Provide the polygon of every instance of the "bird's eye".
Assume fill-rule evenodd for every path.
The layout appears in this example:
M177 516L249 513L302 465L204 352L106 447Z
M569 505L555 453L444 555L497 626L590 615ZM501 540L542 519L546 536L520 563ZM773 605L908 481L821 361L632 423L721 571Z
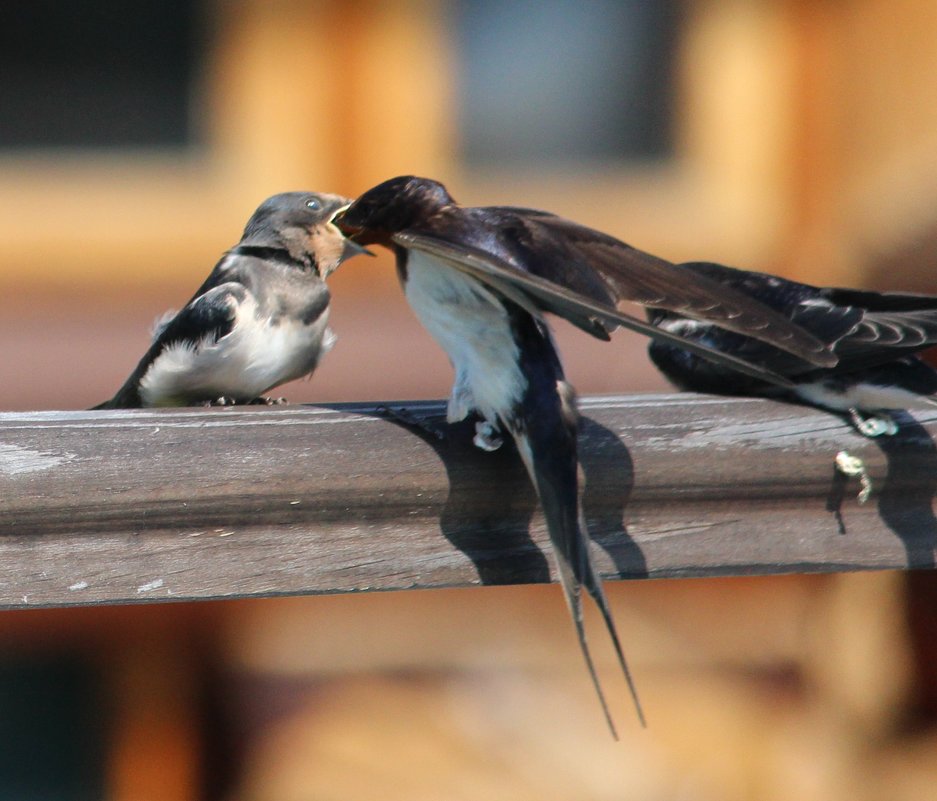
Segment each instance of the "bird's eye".
M310 199L305 202L306 207L313 211L317 211L321 210L322 206L321 202L317 199Z

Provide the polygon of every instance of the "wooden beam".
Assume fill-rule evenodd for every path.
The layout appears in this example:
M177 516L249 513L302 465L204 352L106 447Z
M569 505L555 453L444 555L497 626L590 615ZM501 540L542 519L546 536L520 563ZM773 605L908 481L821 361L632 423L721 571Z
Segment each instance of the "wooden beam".
M156 601L548 581L551 575L547 540L532 489L511 448L489 455L471 447L469 426L444 427L440 402L406 404L413 414L447 430L443 441L388 419L374 405L153 411L0 413L0 607ZM585 398L581 448L586 483L584 503L600 566L609 578L696 576L933 567L937 528L932 502L937 483L937 413L905 418L902 435L875 441L862 438L834 416L804 408L763 401L691 395ZM834 456L843 449L865 460L874 488L869 503L857 502L858 484L834 471Z

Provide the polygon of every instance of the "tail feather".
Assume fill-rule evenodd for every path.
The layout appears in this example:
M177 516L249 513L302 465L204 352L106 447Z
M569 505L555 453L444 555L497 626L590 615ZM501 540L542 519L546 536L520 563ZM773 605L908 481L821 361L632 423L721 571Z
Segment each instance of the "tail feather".
M640 723L646 728L646 721L633 679L625 658L607 600L589 551L590 541L584 519L579 509L574 437L570 441L570 449L565 460L557 441L550 442L540 455L530 436L520 432L513 432L520 452L540 498L558 566L558 572L586 665L613 737L618 737L595 667L586 639L582 611L581 591L584 586L600 611L633 700Z
M642 727L646 728L647 724L643 709L632 674L625 658L616 628L600 577L595 569L588 549L589 543L587 531L584 520L580 519L585 564L581 573L580 581L595 603L601 614L618 659L621 670L626 680L635 710Z
M558 569L560 580L576 631L580 647L586 666L612 737L617 741L619 737L588 646L584 626L581 598L581 586L565 556L557 553ZM640 716L643 724L643 715Z
M95 406L89 408L88 410L123 409L140 408L143 406L137 386L128 379L128 382L111 398Z

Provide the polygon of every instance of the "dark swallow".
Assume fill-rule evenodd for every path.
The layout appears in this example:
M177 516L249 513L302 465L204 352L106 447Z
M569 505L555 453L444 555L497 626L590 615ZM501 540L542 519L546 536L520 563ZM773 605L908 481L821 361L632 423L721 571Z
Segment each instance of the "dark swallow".
M278 385L312 373L335 339L328 324L330 294L324 279L346 259L366 250L343 236L330 220L349 200L335 195L292 192L273 196L260 205L249 220L239 243L222 257L198 291L179 313L167 313L157 327L149 350L113 398L94 408L128 408L223 403L268 402L260 396Z
M668 342L652 341L648 351L653 362L679 389L713 394L762 396L810 405L845 416L864 436L895 434L899 428L887 409L933 408L937 403L937 372L917 355L937 343L937 296L817 287L758 272L743 271L704 261L678 265L691 276L703 276L772 308L831 347L839 362L831 367L818 367L765 343L664 309L648 309L648 319L653 325L691 341L739 357L789 380L788 388L733 371Z
M608 340L611 329L622 326L671 339L670 335L615 309L620 300L663 304L777 341L808 359L825 364L836 360L821 344L782 317L743 296L737 296L703 279L695 282L669 264L596 231L544 212L514 208L466 208L458 206L443 186L435 181L406 176L388 181L364 193L334 220L342 231L360 243L385 245L396 254L398 273L407 298L417 317L448 354L456 375L446 415L452 423L475 411L482 419L475 442L482 448L497 448L501 430L512 435L541 501L561 581L588 669L612 733L614 726L586 643L580 593L583 587L599 607L642 722L643 716L599 576L592 561L588 534L579 504L576 406L574 390L568 383L543 313L554 312L595 336ZM773 375L718 352L713 357L770 381Z

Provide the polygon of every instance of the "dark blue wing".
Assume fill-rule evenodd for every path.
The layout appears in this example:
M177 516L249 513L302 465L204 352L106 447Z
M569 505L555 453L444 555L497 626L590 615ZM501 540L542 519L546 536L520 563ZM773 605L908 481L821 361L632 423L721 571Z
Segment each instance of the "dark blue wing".
M831 347L839 358L837 366L821 370L770 345L710 326L694 325L688 321L678 322L681 316L659 309L649 310L649 319L656 325L681 328L695 341L737 356L791 379L808 379L818 374L837 375L883 365L937 344L937 297L913 294L887 293L837 288L820 288L763 273L741 270L706 262L692 262L680 266L748 295L784 315ZM726 380L726 371L713 365L702 363L690 353L679 353L668 344L653 343L650 356L662 371L684 388L700 391L721 391L721 382ZM743 380L735 391L753 391Z
M489 208L452 208L436 217L426 229L417 227L407 232L420 237L425 245L430 239L449 249L463 247L496 260L514 274L514 283L521 284L526 276L533 276L554 287L558 287L607 308L615 309L621 301L632 301L645 305L665 308L695 318L709 320L722 327L764 340L818 365L832 365L837 359L824 345L784 317L747 296L724 287L703 275L690 273L669 262L632 247L608 235L557 216L531 210L493 207ZM557 297L548 309L589 330L568 297ZM615 321L590 315L608 329L616 327ZM537 298L543 308L544 293Z
M193 347L199 343L213 343L230 333L234 325L238 305L246 299L248 293L244 286L235 282L227 282L218 285L195 298L161 328L147 352L134 370L112 399L94 408L98 409L115 408L138 408L143 406L139 391L140 382L152 364L166 348L181 343L190 343Z

